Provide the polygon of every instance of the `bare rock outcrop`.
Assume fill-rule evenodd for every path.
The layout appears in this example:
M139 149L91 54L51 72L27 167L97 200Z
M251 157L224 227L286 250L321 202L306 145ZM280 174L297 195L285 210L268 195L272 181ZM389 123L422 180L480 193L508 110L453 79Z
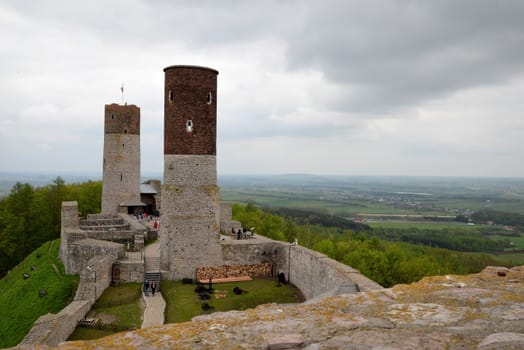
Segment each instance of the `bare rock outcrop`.
M524 266L509 269L501 267L488 267L478 274L463 276L456 275L429 277L409 285L400 285L387 289L328 297L316 302L285 307L274 304L264 305L245 311L235 311L196 317L192 322L173 324L121 333L97 340L66 342L59 345L59 349L91 349L122 348L157 349L346 349L368 350L375 349L524 349Z

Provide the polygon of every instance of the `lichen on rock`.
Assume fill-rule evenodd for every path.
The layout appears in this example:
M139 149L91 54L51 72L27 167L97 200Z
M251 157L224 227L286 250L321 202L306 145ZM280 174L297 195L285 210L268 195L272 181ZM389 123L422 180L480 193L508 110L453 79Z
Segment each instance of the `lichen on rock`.
M93 341L66 342L59 345L60 349L138 348L143 349L267 349L271 348L316 349L371 349L376 348L399 349L524 349L524 267L507 268L489 267L478 274L463 276L437 276L425 278L418 282L407 285L398 285L389 289L328 297L314 302L287 306L273 304L263 305L254 309L212 314L195 318L192 322L167 325L118 334Z

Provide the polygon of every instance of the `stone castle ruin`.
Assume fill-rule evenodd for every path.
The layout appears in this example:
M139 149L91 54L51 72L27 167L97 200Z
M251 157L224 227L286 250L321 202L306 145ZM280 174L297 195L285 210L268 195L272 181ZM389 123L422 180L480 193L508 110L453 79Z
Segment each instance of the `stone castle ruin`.
M162 279L175 280L186 278L200 280L248 276L276 277L279 273L300 289L307 300L323 296L381 289L380 285L368 279L352 268L299 245L271 240L255 234L248 239L235 240L230 231L240 229L240 223L231 219L231 205L220 202L216 163L217 85L218 71L206 67L178 65L165 68L164 109L164 171L162 184L154 180L140 185L140 108L134 105L106 104L104 118L104 146L102 212L79 219L77 202L63 202L60 256L67 274L79 274L81 279L75 300L82 303L68 308L55 315L42 316L22 343L55 346L69 336L78 322L85 316L96 299L110 283L137 282L155 279L159 287ZM144 238L157 234L160 245L160 256L152 258L145 257ZM136 213L159 211L160 215L158 231L138 220Z

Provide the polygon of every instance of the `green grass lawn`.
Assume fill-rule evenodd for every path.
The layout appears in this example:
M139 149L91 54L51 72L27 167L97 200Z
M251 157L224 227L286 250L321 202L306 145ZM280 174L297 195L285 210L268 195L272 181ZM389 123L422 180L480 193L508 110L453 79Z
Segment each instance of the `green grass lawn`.
M97 301L87 316L90 318L100 318L103 324L110 324L121 330L130 329L138 329L142 326L143 308L143 302L141 292L141 283L127 283L116 287L111 286L107 288ZM77 327L74 333L70 336L68 340L83 340L99 338L117 332L108 330Z
M255 279L251 281L214 284L215 294L211 295L211 299L204 301L200 301L198 294L194 293L195 285L188 284L184 285L181 281L162 281L162 293L166 301L166 323L173 323L190 321L193 317L206 313L201 308L202 304L205 302L214 307L214 311L242 310L255 307L258 305L269 303L295 303L303 301L300 291L293 286L288 284L278 287L276 281L265 279ZM237 296L233 291L234 287L238 287L247 292ZM222 291L226 296L217 300L215 296Z
M520 253L513 254L509 253L508 254L504 253L506 254L489 254L494 258L498 260L498 261L507 265L508 266L517 266L524 265L524 254Z
M512 242L513 242L515 250L516 249L524 249L524 237L521 233L521 236L519 237L506 236L500 235L496 235L490 236L490 238L495 239L508 239Z
M38 317L48 313L58 313L72 300L78 284L78 276L71 276L65 275L63 265L58 258L60 240L48 241L28 256L7 275L0 280L0 348L15 346L24 338ZM45 291L46 295L42 297L38 296L41 290ZM29 278L23 279L23 273L29 274Z

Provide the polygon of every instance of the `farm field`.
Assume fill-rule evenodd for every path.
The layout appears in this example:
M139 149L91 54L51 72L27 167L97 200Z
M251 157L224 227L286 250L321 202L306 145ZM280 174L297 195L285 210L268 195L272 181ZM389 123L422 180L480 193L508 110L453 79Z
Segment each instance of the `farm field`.
M321 210L327 213L346 217L350 217L359 213L378 214L458 215L469 210L490 209L524 214L524 179L486 178L411 177L354 177L301 175L259 176L221 175L219 179L222 199L227 202L244 203L252 203L260 206L279 207L291 207L304 209Z

